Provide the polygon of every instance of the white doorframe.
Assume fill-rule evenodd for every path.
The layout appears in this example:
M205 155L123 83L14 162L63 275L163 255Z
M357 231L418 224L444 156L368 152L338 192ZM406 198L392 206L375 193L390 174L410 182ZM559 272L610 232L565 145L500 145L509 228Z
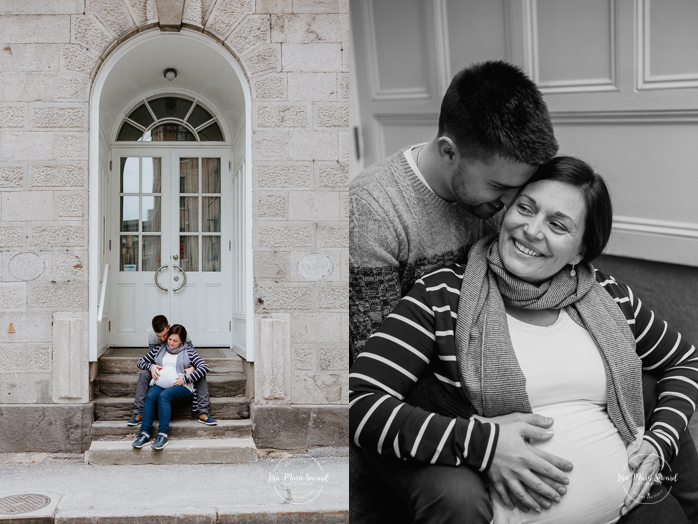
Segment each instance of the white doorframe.
M105 59L98 71L93 82L90 98L89 157L89 179L88 286L88 335L89 361L96 361L106 348L98 348L98 313L101 271L99 242L100 238L99 218L101 214L100 203L100 195L103 190L99 175L100 157L100 100L109 74L127 52L140 45L165 36L156 28L137 35L123 43ZM194 31L183 29L176 37L188 38L206 45L211 51L219 54L230 65L240 82L244 94L245 104L245 177L247 181L245 195L246 268L245 285L246 318L245 327L246 347L243 356L247 361L254 362L254 350L255 340L253 299L252 202L252 186L251 182L252 162L251 90L245 73L240 65L228 51L209 37ZM103 153L110 154L110 150Z

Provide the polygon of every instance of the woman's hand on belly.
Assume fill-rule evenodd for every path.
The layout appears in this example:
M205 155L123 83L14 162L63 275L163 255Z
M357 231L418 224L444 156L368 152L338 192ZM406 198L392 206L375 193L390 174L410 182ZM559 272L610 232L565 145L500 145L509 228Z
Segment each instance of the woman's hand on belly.
M553 423L553 419L534 414L517 413L504 416L490 418L476 417L480 420L494 422L500 425L500 433L492 464L487 473L491 485L498 493L505 505L513 509L515 505L526 511L530 509L540 512L542 507L549 508L552 502L559 502L561 494L566 492L564 485L568 483L568 478L562 471L572 471L572 465L569 461L537 449L527 443L525 439L540 440L547 440L554 434L550 428Z
M629 458L628 465L633 474L632 484L624 501L620 515L624 516L638 505L639 505L653 485L653 480L660 470L661 465L660 460L654 447L646 441L643 441L639 449Z
M184 377L181 375L180 375L174 380L173 385L174 386L184 385Z

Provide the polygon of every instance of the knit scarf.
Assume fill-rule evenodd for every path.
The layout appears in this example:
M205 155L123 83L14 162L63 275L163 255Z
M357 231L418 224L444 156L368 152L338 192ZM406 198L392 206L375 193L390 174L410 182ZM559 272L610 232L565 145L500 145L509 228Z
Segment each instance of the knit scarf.
M462 285L455 336L460 378L467 396L479 415L495 416L518 412L532 413L532 409L526 391L526 380L516 358L508 328L505 305L534 310L557 309L565 308L572 319L591 334L599 350L605 370L607 389L607 410L612 421L626 442L633 442L644 425L641 376L641 362L635 351L635 341L622 312L609 294L596 282L592 264L577 266L575 277L563 269L549 280L537 285L520 280L506 270L501 260L496 237L491 236L480 240L471 249Z
M183 343L174 349L169 348L166 341L159 349L155 357L155 363L162 367L165 354L168 350L172 354L177 354L176 370L178 374L184 374L184 369L190 366L189 352L184 350L188 348L188 343Z

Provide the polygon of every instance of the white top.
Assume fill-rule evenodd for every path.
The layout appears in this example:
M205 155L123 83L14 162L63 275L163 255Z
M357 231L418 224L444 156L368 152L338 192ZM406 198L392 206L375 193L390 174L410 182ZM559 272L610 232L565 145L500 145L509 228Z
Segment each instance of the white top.
M172 354L166 351L163 360L159 378L155 381L155 385L165 389L169 388L173 386L173 382L177 379L178 375L176 368L178 354ZM193 391L193 385L185 383L184 386Z
M425 179L417 165L416 159L412 153L416 148L422 147L426 145L426 143L422 144L419 144L406 149L403 153L409 165L414 172L418 178L430 191L435 194L434 192Z
M574 469L568 474L570 481L566 495L562 496L561 502L538 514L534 512L521 513L522 522L549 523L573 522L577 524L600 524L616 522L619 518L619 512L631 483L626 445L607 413L606 375L599 350L588 332L574 322L564 310L560 310L559 317L553 325L545 327L533 326L507 315L509 329L514 350L526 380L526 389L533 412L553 418L555 434L549 441L531 443L540 449L572 461Z

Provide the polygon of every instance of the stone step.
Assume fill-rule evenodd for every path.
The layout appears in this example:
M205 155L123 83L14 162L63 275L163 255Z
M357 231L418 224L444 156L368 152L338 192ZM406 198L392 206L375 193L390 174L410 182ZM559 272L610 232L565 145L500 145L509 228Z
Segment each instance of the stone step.
M217 426L207 426L195 420L174 420L170 422L169 435L177 439L210 439L251 437L251 423L249 419L239 419L237 420L217 420ZM126 425L126 420L112 421L105 420L92 422L92 437L93 441L97 440L106 441L126 440L132 442L137 436L140 431L140 426L130 427Z
M141 357L147 353L147 348L110 348L98 360L98 368L100 374L128 374L140 372L136 364ZM209 374L231 373L243 371L242 359L231 350L224 348L197 348L197 352L207 363L210 369Z
M93 441L87 453L87 460L90 464L105 465L176 464L227 464L249 462L255 462L257 458L255 444L251 437L225 439L182 439L172 438L164 449L157 451L151 449L152 440L141 449L132 448L131 441Z
M132 417L134 406L133 399L122 397L110 397L101 395L94 400L94 416L96 421L112 420L125 422ZM210 413L213 418L226 420L243 419L249 419L249 399L245 397L211 397L210 402ZM191 403L187 403L174 408L172 414L172 420L192 420Z
M133 400L140 372L133 372L129 374L99 374L95 380L99 393L111 397L129 397ZM232 373L208 375L206 378L209 390L210 397L233 397L245 395L246 385L246 379L243 373L237 372Z

